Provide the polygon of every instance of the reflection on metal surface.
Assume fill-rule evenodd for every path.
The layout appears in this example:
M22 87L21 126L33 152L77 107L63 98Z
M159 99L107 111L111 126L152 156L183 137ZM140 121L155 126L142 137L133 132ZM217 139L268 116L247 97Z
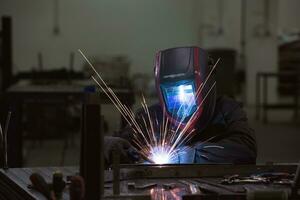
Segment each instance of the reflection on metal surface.
M150 190L151 199L154 200L181 200L181 197L186 194L188 194L187 190L184 188L177 187L173 189L170 189L170 190L159 187L158 187Z

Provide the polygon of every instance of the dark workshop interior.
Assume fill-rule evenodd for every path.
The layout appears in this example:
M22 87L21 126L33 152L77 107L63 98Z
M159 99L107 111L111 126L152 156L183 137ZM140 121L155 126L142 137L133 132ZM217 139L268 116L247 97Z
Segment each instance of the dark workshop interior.
M250 199L299 199L300 171L300 0L90 0L0 0L0 199L87 199Z

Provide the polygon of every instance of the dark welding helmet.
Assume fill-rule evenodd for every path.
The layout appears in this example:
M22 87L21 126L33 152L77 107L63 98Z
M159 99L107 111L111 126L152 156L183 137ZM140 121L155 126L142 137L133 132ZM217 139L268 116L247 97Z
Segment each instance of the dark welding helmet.
M199 130L204 129L211 119L213 115L215 106L216 98L215 76L214 71L209 78L206 82L205 81L213 67L212 64L213 64L206 51L197 47L180 47L178 48L173 48L160 51L156 54L155 69L156 87L159 97L160 103L170 121L174 124L183 127L188 123L191 129L197 128ZM205 83L201 92L200 91L200 87Z

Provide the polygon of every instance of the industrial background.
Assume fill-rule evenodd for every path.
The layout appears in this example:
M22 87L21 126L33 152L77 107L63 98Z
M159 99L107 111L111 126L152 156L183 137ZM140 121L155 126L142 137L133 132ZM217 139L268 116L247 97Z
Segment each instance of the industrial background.
M153 75L154 55L158 50L172 47L196 45L209 50L219 52L218 56L221 57L221 63L229 67L230 72L220 75L228 85L220 84L226 92L243 102L254 127L258 126L256 132L259 144L259 158L263 161L296 161L299 156L298 142L300 142L298 122L292 123L293 110L270 110L272 125L263 125L258 121L254 121L256 98L255 80L257 72L268 72L277 73L288 69L280 62L281 57L280 48L285 44L291 44L285 48L297 48L300 28L298 10L300 2L296 0L256 1L229 0L225 1L219 0L157 1L141 1L137 0L119 1L102 0L74 1L45 0L41 1L9 1L1 0L0 12L2 17L10 17L11 23L11 70L14 77L23 72L30 72L41 69L47 71L65 69L71 69L80 73L84 68L84 61L76 49L81 49L89 56L101 63L106 63L118 56L128 63L121 71L111 72L112 68L102 71L103 77L114 78L125 74L132 82L136 92L143 90L152 99L154 91ZM294 102L288 97L297 91L292 91L289 95L281 96L277 89L280 82L277 78L269 78L268 83L268 99L269 103ZM55 165L57 160L60 155L56 145L44 152L54 155L49 157L41 156L42 163ZM116 126L115 116L108 112L106 119L109 125L108 135ZM5 65L1 64L1 84L7 84L4 69ZM299 70L299 54L295 53L294 66L295 72ZM1 57L2 63L5 58L5 49L1 49ZM47 142L41 146L35 148L46 148ZM39 159L35 158L34 164L39 164ZM43 124L51 127L51 122ZM282 125L278 122L288 122ZM108 106L108 110L115 108ZM1 96L5 94L3 89Z
M0 111L0 122L3 128L8 114L11 110L11 125L8 130L8 159L11 166L22 167L61 166L75 166L80 164L81 131L81 106L79 92L93 90L89 86L94 84L90 78L91 71L77 49L81 49L91 61L107 83L114 88L117 94L135 109L140 108L140 97L142 93L149 104L157 101L154 78L154 68L155 52L172 47L198 46L209 51L214 60L221 58L217 71L217 94L230 96L240 102L247 113L250 125L255 131L258 147L257 163L275 162L286 163L297 163L300 158L300 118L299 114L300 74L300 0L138 0L0 0ZM103 127L106 135L111 135L121 127L123 123L117 110L113 105L106 104L101 107L104 120ZM126 90L125 94L117 91Z

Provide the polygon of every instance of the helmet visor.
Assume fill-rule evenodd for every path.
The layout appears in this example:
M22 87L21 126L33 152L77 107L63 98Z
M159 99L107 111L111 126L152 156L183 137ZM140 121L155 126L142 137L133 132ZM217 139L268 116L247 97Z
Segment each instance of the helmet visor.
M173 83L161 84L161 88L163 95L165 104L167 108L168 113L174 118L178 121L184 121L188 118L195 112L197 107L196 104L195 88L194 83L191 79L186 81L180 81Z

